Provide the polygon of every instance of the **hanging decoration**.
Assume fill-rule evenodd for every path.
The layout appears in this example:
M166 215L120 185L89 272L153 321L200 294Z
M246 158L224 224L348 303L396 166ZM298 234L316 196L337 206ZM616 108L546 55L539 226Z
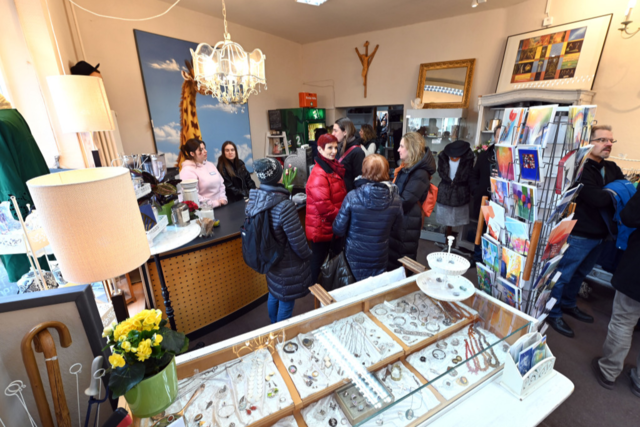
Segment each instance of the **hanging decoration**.
M248 54L238 43L232 41L227 29L225 0L222 0L224 25L224 41L219 42L213 47L205 43L199 44L195 52L191 50L196 81L198 85L198 90L209 93L220 102L226 104L246 104L250 95L258 93L261 84L266 90L265 65L265 56L259 48Z

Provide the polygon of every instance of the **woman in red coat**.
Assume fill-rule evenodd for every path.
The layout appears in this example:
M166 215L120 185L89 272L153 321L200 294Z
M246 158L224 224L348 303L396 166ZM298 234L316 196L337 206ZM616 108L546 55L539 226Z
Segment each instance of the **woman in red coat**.
M318 155L315 159L315 163L306 185L307 202L306 211L306 235L311 243L312 256L311 261L311 273L315 284L320 273L321 267L329 251L333 236L332 226L347 193L344 180L345 168L335 160L338 149L338 141L333 135L324 134L317 140Z

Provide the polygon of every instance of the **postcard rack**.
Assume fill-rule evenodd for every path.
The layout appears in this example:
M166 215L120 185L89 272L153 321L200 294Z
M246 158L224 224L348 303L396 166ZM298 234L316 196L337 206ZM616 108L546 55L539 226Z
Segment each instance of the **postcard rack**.
M431 404L404 420L396 426L417 426L460 399L464 399L472 391L480 388L502 370L505 365L510 345L531 331L533 319L483 293L477 293L461 303L468 309L469 316L428 337L421 337L418 343L407 345L399 335L385 325L374 312L376 308L420 292L414 276L344 301L334 303L284 322L284 327L276 324L212 346L195 353L177 357L178 380L197 384L198 376L206 372L225 370L240 358L249 356L268 347L278 373L269 373L270 377L278 378L281 396L286 395L288 404L269 415L246 424L255 427L269 426L286 417L294 416L299 427L328 424L326 419L323 424L306 422L305 418L313 408L335 398L335 392L350 381L346 377L336 382L305 393L299 390L299 383L293 376L304 374L301 366L295 375L290 374L292 362L299 366L298 355L281 353L286 342L300 336L318 336L318 332L338 321L342 321L353 316L364 316L367 323L372 323L392 339L397 350L365 369L383 381L382 372L388 369L403 373L420 385L413 384L402 401L407 405L414 400L412 396L417 393L426 393L432 397ZM443 341L449 341L470 329L472 325L485 333L501 339L469 359L464 353L447 367L440 376L429 381L421 372L421 366L426 366L422 353L434 351L442 352ZM475 359L488 368L487 355L495 349L500 354L499 363L486 370L478 371L469 382L452 389L440 389L438 381L452 382L461 376ZM380 420L386 411L388 417L397 418L397 411L403 403L397 401L397 408L392 404L386 409L380 409L375 417ZM194 401L193 407L200 407L200 418L208 415L201 413L210 397L202 392L203 402ZM354 425L366 427L380 425L372 418ZM296 350L306 354L305 342L300 340ZM143 427L150 425L149 420L136 420ZM215 387L209 387L209 394L218 392ZM395 385L392 372L387 381ZM316 340L315 346L322 345L322 340ZM353 365L354 370L366 368ZM194 415L187 412L189 419ZM462 348L466 345L460 339ZM292 403L288 399L290 394Z
M548 299L555 275L553 271L560 259L556 257L555 265L550 264L551 254L556 253L560 257L563 253L559 245L554 248L549 242L553 232L563 218L571 215L575 208L574 200L580 190L573 191L579 167L571 153L587 158L588 144L592 122L586 122L595 116L595 106L576 106L572 107L557 107L552 120L543 127L539 134L547 134L546 146L537 146L538 155L535 161L536 171L527 179L523 175L523 166L517 153L524 146L519 144L521 135L526 130L523 122L509 131L509 137L500 141L510 147L512 162L501 165L497 154L492 168L496 171L491 178L506 183L507 193L498 183L490 189L492 196L483 198L481 206L500 204L500 209L504 209L505 217L522 222L527 233L528 249L517 254L526 261L520 265L519 280L517 284L520 299L514 307L536 318L544 318L546 303L541 298ZM513 237L505 227L497 232L499 266L491 284L491 291L494 297L512 303L497 284L506 274L501 248L507 247L513 253ZM481 208L475 240L476 245L484 245L486 220ZM572 162L568 178L560 174L561 161L569 157ZM487 290L486 281L479 278L479 287ZM585 118L576 119L576 111L581 111ZM511 175L502 178L504 171Z

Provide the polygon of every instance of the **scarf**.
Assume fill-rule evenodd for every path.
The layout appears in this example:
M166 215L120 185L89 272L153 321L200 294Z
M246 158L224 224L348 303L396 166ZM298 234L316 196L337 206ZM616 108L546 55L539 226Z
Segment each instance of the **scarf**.
M319 153L318 154L317 160L324 163L325 164L330 168L338 175L342 178L344 178L345 172L345 167L340 163L336 160L330 160L326 158Z

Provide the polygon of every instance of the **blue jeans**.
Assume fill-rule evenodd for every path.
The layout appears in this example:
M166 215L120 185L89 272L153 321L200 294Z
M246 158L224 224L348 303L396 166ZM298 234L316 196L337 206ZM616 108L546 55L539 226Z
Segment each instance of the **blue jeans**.
M549 318L558 318L562 317L562 308L575 308L577 305L577 296L580 290L581 285L586 276L591 272L597 261L602 250L602 239L591 239L569 235L568 242L569 246L560 262L556 271L561 272L561 276L551 291L551 297L556 298L556 303L549 315Z
M270 293L269 292L267 304L268 312L272 324L285 320L291 317L294 306L295 300L284 302L279 300Z

